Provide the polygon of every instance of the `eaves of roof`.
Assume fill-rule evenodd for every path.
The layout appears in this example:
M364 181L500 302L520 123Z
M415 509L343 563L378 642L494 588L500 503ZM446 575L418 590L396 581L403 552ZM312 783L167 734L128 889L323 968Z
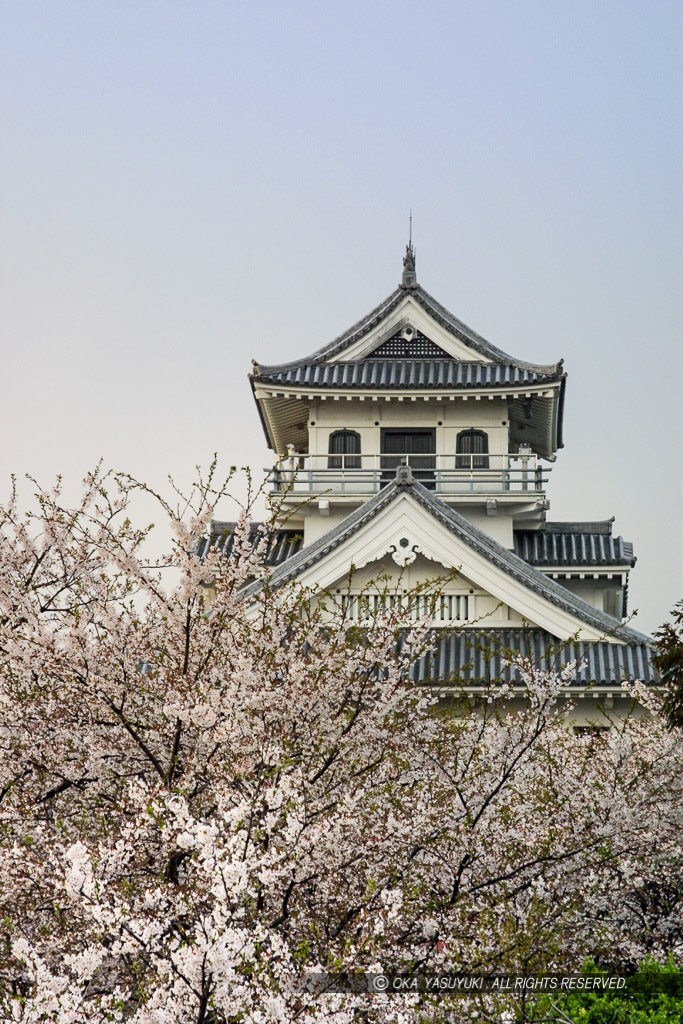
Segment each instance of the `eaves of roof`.
M499 544L417 482L401 484L394 481L354 511L332 529L278 567L269 578L268 587L275 588L296 577L303 571L316 563L355 533L395 499L401 493L407 490L426 510L470 547L513 578L566 612L603 633L628 644L649 644L649 638L595 608ZM244 589L245 597L254 596L266 583L260 579Z
M628 680L639 680L646 683L658 683L658 676L652 664L652 648L646 643L627 645L606 641L594 642L572 640L560 643L547 631L536 628L490 630L463 628L453 631L434 631L432 650L417 660L411 668L411 676L416 682L463 686L497 683L521 684L519 672L510 662L510 654L514 652L530 658L533 664L542 670L560 672L570 663L577 663L570 687L619 685Z
M564 423L564 410L566 398L566 388L567 376L565 372L561 379L559 398L556 411L556 441L558 449L564 447L563 435ZM557 365L561 367L562 362Z
M277 383L282 385L321 388L431 389L435 388L448 389L516 387L557 382L565 376L559 367L547 367L543 372L510 364L475 362L436 358L416 359L368 359L331 363L306 362L284 369L261 368L261 372L252 378L252 382Z
M272 443L272 439L264 413L261 402L256 399L255 386L254 387L255 382L253 377L251 374L249 377L252 390L256 403L261 424L265 437L268 446L271 447Z
M410 295L420 306L449 332L472 349L495 363L507 365L538 374L559 377L562 373L562 362L548 365L530 363L513 357L492 344L453 315L418 284L411 287L399 287L369 313L350 328L328 344L303 358L276 365L261 365L255 362L253 376L257 378L282 373L302 367L335 360L348 348L367 334L393 312L406 295Z
M633 553L633 544L624 541L621 536L615 537L597 530L590 530L591 523L576 523L580 530L552 530L550 523L544 530L519 530L514 533L514 553L530 564L536 566L633 566L636 560ZM573 524L561 524L567 526Z
M266 549L263 556L264 564L271 567L280 565L299 551L303 544L303 535L301 530L285 528L272 531L268 537ZM197 553L202 560L210 550L221 552L225 557L230 557L233 550L235 530L237 526L237 522L212 521L210 535L202 539L198 546ZM253 521L249 526L249 540L253 543L257 538L263 528L263 524Z

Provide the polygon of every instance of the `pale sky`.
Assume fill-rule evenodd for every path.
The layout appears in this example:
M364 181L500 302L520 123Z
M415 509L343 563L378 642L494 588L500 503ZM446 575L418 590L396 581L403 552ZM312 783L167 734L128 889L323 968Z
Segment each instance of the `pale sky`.
M630 603L641 631L656 629L683 591L681 542L683 283L681 4L670 0L483 0L464 2L283 2L3 0L0 6L0 342L2 349L0 493L8 494L10 473L30 472L47 484L60 472L73 490L98 459L162 486L168 472L183 481L217 449L226 463L249 464L257 474L271 463L247 380L252 356L267 363L303 356L330 340L392 291L399 280L411 206L419 283L496 346L524 359L548 363L563 357L569 374L564 444L551 474L549 519L616 518L615 531L634 543L639 562L631 576Z

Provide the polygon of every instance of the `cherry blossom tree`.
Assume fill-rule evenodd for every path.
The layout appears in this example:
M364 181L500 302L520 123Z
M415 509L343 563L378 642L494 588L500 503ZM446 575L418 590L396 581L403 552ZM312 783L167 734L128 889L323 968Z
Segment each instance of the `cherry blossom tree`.
M635 962L646 953L680 952L680 746L650 692L636 687L633 695L650 713L620 721L601 742L574 735L559 697L573 670L559 677L516 658L528 699L513 711L506 686L488 687L474 709L439 703L433 691L410 682L410 665L431 643L426 620L404 634L400 608L380 611L363 631L350 623L331 597L292 586L273 590L264 561L269 526L253 541L249 502L240 515L230 559L211 548L202 560L196 551L231 481L218 482L215 465L179 508L122 474L92 473L77 508L64 507L60 487L37 491L35 508L22 515L16 492L0 511L0 933L0 1012L6 1020L153 1024L356 1021L409 1022L452 1019L442 998L308 991L305 976L323 972L540 970L577 967L587 954ZM133 525L135 498L153 497L172 540L165 558L149 556L150 529ZM245 601L244 586L260 578L260 592Z

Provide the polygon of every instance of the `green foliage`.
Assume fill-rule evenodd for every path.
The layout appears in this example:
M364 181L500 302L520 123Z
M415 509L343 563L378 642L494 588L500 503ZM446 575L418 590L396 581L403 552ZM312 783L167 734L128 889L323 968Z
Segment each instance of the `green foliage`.
M672 727L683 727L683 599L676 604L671 613L672 622L665 623L654 635L656 643L656 652L652 662L668 688L664 706L665 712Z
M543 995L535 1002L532 1020L573 1024L683 1024L683 971L671 957L663 964L649 957L640 964L637 972L628 982L630 988L634 989L625 994L617 991L575 991L551 996ZM586 961L583 966L583 973L590 974L599 973L594 963Z

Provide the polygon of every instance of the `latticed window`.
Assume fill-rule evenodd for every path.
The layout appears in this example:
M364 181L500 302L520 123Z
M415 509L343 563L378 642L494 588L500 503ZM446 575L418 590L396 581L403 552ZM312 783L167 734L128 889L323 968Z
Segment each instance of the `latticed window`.
M451 358L445 351L419 331L410 329L410 334L406 331L396 333L368 354L367 358Z
M483 430L469 429L458 433L456 443L456 468L467 469L476 469L489 468L488 447L488 436Z
M434 428L423 429L382 429L380 444L381 452L382 486L386 485L394 479L397 467L402 464L408 464L412 468L414 477L426 487L435 489L435 476L434 472L436 463L435 452L436 441Z
M360 434L355 431L343 429L330 433L329 444L328 469L361 469L361 443Z

